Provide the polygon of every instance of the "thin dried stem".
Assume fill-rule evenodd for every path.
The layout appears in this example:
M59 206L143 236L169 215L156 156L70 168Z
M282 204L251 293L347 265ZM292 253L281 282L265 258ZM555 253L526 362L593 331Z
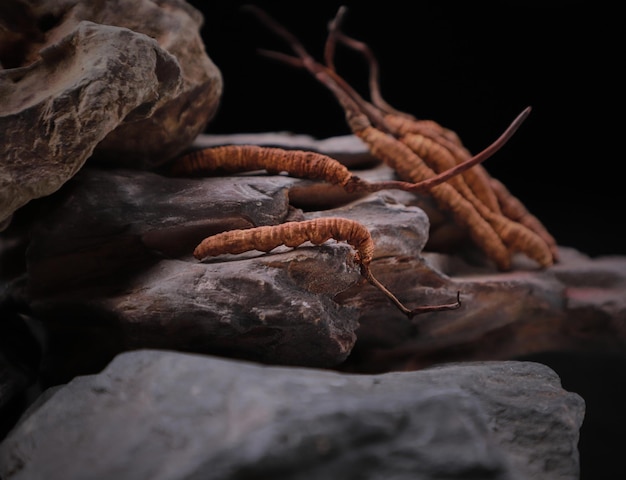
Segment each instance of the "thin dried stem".
M335 18L330 22L328 27L329 33L325 47L325 64L335 71L333 57L337 41L352 49L361 53L365 58L369 66L369 79L370 97L373 105L385 114L404 119L419 126L419 128L427 129L438 136L441 136L462 147L462 142L455 132L442 126L431 120L419 120L414 116L406 112L403 112L391 106L382 96L380 86L380 70L378 60L369 46L365 43L348 36L342 32L340 28L347 9L345 6L341 6Z
M378 108L386 113L392 113L402 115L406 114L395 109L384 100L380 92L379 80L380 72L378 61L368 45L362 42L347 36L340 30L340 26L347 11L347 6L341 6L333 20L329 21L328 28L329 34L325 45L324 54L324 60L327 67L336 72L334 64L334 53L336 49L336 43L339 41L349 47L362 53L368 62L370 72L369 79L370 95L372 103Z

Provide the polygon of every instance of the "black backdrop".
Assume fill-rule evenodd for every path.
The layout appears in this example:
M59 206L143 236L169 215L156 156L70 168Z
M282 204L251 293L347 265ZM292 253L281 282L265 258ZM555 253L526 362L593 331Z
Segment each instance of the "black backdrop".
M483 2L478 7L472 2L427 1L419 2L356 2L236 1L210 2L197 0L189 2L204 13L205 21L202 31L208 53L224 74L224 92L219 111L206 130L210 133L231 133L285 131L307 134L320 138L350 133L342 112L331 94L308 74L260 56L257 47L290 52L288 48L252 16L239 8L248 2L263 8L299 37L313 56L321 58L327 23L343 3L348 8L343 31L369 44L380 61L383 96L394 106L422 118L431 118L456 131L474 153L491 143L524 107L531 106L533 112L504 150L484 164L493 176L504 182L550 229L561 245L571 246L591 255L626 254L626 235L623 230L624 187L620 168L625 156L620 144L624 135L624 34L626 23L615 7L604 9L585 1ZM366 66L356 54L340 48L336 61L338 70L363 93L367 93Z

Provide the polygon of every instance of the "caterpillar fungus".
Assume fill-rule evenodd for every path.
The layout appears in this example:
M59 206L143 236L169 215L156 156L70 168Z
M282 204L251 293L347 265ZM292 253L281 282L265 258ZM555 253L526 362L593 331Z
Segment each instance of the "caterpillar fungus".
M337 217L326 217L294 222L289 222L277 225L231 230L207 237L195 248L193 255L199 260L212 256L224 254L237 254L253 250L257 250L266 253L281 245L295 248L308 241L316 245L320 245L329 240L345 241L356 250L355 260L360 266L361 275L372 285L388 297L395 306L409 318L421 313L458 309L461 305L459 291L455 303L435 305L425 305L410 309L403 304L400 300L375 278L370 269L370 264L373 258L374 250L374 243L368 230L364 225L354 220Z
M427 161L432 161L436 171L448 170L454 163L461 164L472 156L455 132L440 125L432 120L419 119L408 113L395 109L384 100L380 91L378 62L368 45L348 36L340 30L339 26L346 9L342 6L333 20L329 24L329 34L325 47L325 58L327 66L334 72L333 58L335 47L337 41L359 52L365 57L370 69L369 82L372 105L362 101L363 109L381 115L387 128L407 144ZM495 214L503 213L506 217L522 225L534 233L536 237L510 223L505 226L505 230L517 230L513 248L517 247L546 267L558 259L558 247L554 238L540 221L514 196L497 180L491 177L481 164L474 168L464 171L463 175L454 179L452 184L466 183L472 194ZM352 89L339 77L347 91ZM435 149L428 146L435 144Z
M170 168L170 173L176 176L201 174L220 170L230 172L242 172L258 170L265 170L270 173L286 172L291 176L314 180L322 180L342 187L349 193L361 192L368 193L389 189L396 189L412 192L427 192L433 187L449 180L489 158L499 147L489 147L461 164L456 164L421 182L390 181L368 182L351 173L345 166L332 157L316 152L300 150L290 150L274 147L263 147L255 145L224 145L196 150L179 157Z
M258 7L249 6L245 9L256 15L263 24L288 43L296 55L295 57L271 51L261 51L266 55L298 67L303 67L332 92L345 111L346 119L353 133L367 145L371 153L393 168L402 181L417 183L432 178L445 169L472 156L458 144L458 136L432 122L424 123L413 121L408 114L400 114L391 108L376 94L378 106L364 100L335 70L332 60L335 42L339 40L363 52L362 45L352 43L339 30L339 20L345 9L341 8L337 17L331 24L325 52L327 66L320 64L310 55L296 37ZM428 191L442 210L448 211L457 223L465 227L476 245L502 270L509 270L511 266L511 255L520 250L543 267L551 266L556 258L553 239L537 221L530 222L527 216L519 215L519 222L500 213L501 201L489 184L482 179L479 186L474 173L466 179L475 185L474 190L467 186L463 178L455 178L453 182L435 185ZM496 144L510 137L530 112L529 106L516 118ZM377 88L377 78L373 85Z

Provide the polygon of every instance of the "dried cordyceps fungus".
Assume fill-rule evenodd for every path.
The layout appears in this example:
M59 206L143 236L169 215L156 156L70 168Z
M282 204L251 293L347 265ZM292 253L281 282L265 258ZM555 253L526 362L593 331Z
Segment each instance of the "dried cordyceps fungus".
M257 7L247 5L246 9L256 15L264 24L288 43L295 53L294 57L275 52L262 51L267 55L293 65L306 68L333 93L344 109L349 127L368 147L372 153L393 168L402 181L416 183L430 179L443 171L468 160L471 156L454 133L432 121L417 120L410 115L394 110L381 97L377 82L377 64L367 46L344 35L338 28L346 8L340 8L337 17L328 25L330 30L325 49L326 65L321 64L312 57L294 35ZM543 267L551 266L557 259L556 243L538 219L530 214L519 200L493 179L479 165L444 183L433 186L429 192L442 210L449 212L457 223L467 228L476 245L502 270L511 269L511 256L517 252L523 253ZM370 62L370 80L373 102L366 101L338 75L332 62L333 52L338 41L364 53ZM528 107L521 115L525 116L530 111Z
M349 193L357 192L370 193L387 189L396 189L411 192L427 192L434 187L450 180L479 164L491 156L504 145L527 116L528 110L519 115L499 138L477 155L466 158L461 162L450 165L439 173L419 182L414 183L399 181L380 181L372 183L361 179L350 172L348 168L333 158L316 152L249 145L228 145L206 148L190 152L176 159L168 171L174 176L189 175L193 176L210 172L222 171L229 172L244 172L258 170L265 170L270 173L286 172L291 176L313 180L318 179L343 187Z
M458 309L461 305L458 293L456 302L449 304L421 306L411 309L405 306L400 300L375 278L370 269L370 265L374 254L374 243L367 228L359 222L345 218L327 217L269 226L264 226L248 229L239 229L225 232L205 238L194 250L194 256L201 260L208 256L215 256L228 253L237 254L253 250L269 252L279 246L297 247L308 241L316 245L320 245L329 240L345 241L356 249L355 261L360 265L362 275L367 281L386 295L398 309L410 318L421 313Z

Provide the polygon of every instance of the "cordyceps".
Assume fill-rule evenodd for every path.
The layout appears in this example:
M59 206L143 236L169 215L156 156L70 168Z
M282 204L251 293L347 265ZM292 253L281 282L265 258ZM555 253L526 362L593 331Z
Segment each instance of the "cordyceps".
M467 158L464 162L452 165L438 174L420 182L388 181L368 182L352 174L343 164L329 156L315 152L300 150L290 150L273 147L263 147L255 145L228 145L205 148L190 152L176 159L169 169L169 173L174 176L197 175L218 171L235 172L244 172L264 169L269 173L285 172L294 177L316 180L323 180L329 183L343 187L348 193L369 193L389 189L397 189L410 192L427 192L433 187L448 181L485 160L495 153L511 135L505 132L497 141L475 156Z
M372 112L377 108L384 119L385 127L390 130L428 163L437 172L451 168L453 165L463 163L472 156L464 146L456 133L443 127L433 120L418 119L408 113L399 111L387 103L380 92L378 63L371 49L364 43L347 36L340 29L340 24L346 9L341 6L336 17L329 24L329 34L325 47L325 60L328 67L334 72L333 59L336 41L362 53L368 62L370 72L369 81L372 106L363 101L367 111ZM557 260L558 254L556 241L541 222L527 210L523 204L507 190L503 184L490 176L483 166L477 164L476 167L464 171L462 175L449 181L469 199L476 199L497 216L501 213L506 217L524 226L539 237L539 239L512 224L493 216L494 222L499 223L509 232L513 231L518 238L510 241L512 250L520 243L536 254L530 256L542 264ZM542 243L548 246L552 258L551 261ZM541 260L542 255L546 260Z
M374 252L374 243L368 230L364 225L356 221L344 218L334 217L327 217L270 226L265 226L227 231L206 238L194 249L194 256L200 260L210 256L215 256L223 254L237 254L249 251L256 250L266 253L281 245L295 248L308 241L316 245L320 245L331 239L348 242L356 251L355 260L360 265L361 275L372 285L378 289L391 300L396 307L409 318L422 313L457 309L461 306L459 295L454 303L438 305L427 305L409 309L392 293L373 276L370 267Z
M297 39L280 24L256 7L246 7L272 31L284 39L295 52L296 57L263 50L264 54L295 66L306 68L333 93L345 111L347 121L353 133L364 141L372 153L392 167L403 181L416 183L430 178L471 156L463 146L455 133L440 126L436 122L417 120L388 106L379 93L377 83L370 78L377 104L365 101L336 72L331 60L337 40L363 52L370 52L362 45L339 32L339 20L346 8L341 9L336 19L331 24L325 52L327 66L316 62ZM522 252L543 267L551 266L556 259L556 243L537 219L526 212L522 204L503 188L496 189L485 171L476 167L466 170L464 176L434 187L428 191L441 209L450 212L455 221L466 228L477 246L502 270L509 270L513 252ZM515 130L530 111L527 107L512 124ZM377 68L370 55L370 66ZM514 207L515 216L509 216Z

